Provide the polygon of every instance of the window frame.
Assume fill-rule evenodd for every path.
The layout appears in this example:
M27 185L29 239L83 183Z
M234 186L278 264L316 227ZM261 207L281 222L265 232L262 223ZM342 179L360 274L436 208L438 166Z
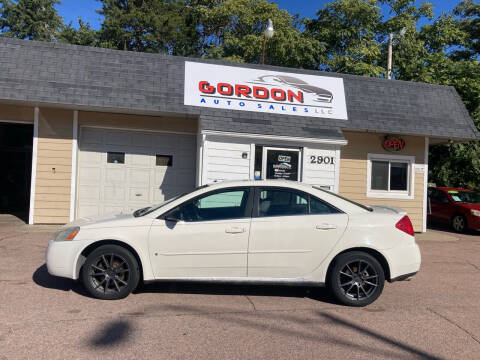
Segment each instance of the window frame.
M367 183L366 196L372 198L402 199L414 199L414 184L415 174L414 170L415 164L415 156L399 155L393 155L377 154L367 153ZM388 162L388 190L377 190L371 188L372 180L372 161L379 161ZM407 163L407 190L390 190L390 185L391 163Z
M187 200L181 203L170 209L163 214L157 217L157 219L165 220L168 216L182 206L190 202L195 201L201 198L206 197L220 193L225 192L244 191L248 191L248 195L245 207L244 217L227 218L211 220L191 221L187 221L181 220L182 223L189 224L191 223L194 224L211 222L220 221L224 221L244 219L251 219L252 215L253 207L254 189L249 186L237 186L235 187L218 189L203 193Z
M252 218L256 218L261 219L273 217L281 217L304 216L326 216L331 215L344 214L344 212L337 207L322 199L321 199L314 195L304 191L293 188L273 186L255 186L254 190ZM284 191L296 192L306 197L307 199L308 213L306 214L274 215L266 216L259 216L259 208L260 192L264 190L269 190L273 191L277 190ZM311 214L310 199L312 197L319 201L324 203L337 211L336 213L316 214Z

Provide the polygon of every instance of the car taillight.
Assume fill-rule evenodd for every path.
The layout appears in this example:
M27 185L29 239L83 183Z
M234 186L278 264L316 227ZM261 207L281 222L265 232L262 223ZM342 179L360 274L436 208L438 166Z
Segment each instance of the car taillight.
M396 224L395 227L400 230L412 236L414 236L414 231L413 226L408 216L406 215L400 219Z

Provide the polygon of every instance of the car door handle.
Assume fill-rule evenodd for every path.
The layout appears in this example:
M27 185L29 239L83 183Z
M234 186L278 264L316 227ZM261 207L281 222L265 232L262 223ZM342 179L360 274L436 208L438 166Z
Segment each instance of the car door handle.
M333 224L329 224L325 223L324 224L316 225L316 229L321 230L327 230L336 229L337 227L337 226Z
M230 227L225 229L226 233L236 234L237 233L243 233L245 232L245 228L239 227Z

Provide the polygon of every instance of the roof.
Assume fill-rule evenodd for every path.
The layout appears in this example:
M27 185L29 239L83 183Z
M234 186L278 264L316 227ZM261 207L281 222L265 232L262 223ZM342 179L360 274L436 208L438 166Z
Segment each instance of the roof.
M436 189L446 191L460 191L467 192L471 192L474 190L463 188L459 188L443 187L433 187Z
M462 140L480 139L480 135L455 89L451 87L414 82L398 81L308 70L179 57L166 55L122 51L57 43L39 42L0 37L0 101L29 103L41 106L62 106L89 110L133 113L185 115L200 118L200 130L211 130L314 138L323 137L338 138L341 129L415 135ZM184 83L185 63L190 61L287 72L343 78L348 116L348 120L342 120L196 107L184 105Z

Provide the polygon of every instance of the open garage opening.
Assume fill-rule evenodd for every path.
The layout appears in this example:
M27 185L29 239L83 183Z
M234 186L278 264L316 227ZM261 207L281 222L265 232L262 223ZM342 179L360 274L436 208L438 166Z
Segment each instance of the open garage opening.
M0 123L0 214L13 214L25 222L28 222L29 211L32 156L33 132L33 124Z

